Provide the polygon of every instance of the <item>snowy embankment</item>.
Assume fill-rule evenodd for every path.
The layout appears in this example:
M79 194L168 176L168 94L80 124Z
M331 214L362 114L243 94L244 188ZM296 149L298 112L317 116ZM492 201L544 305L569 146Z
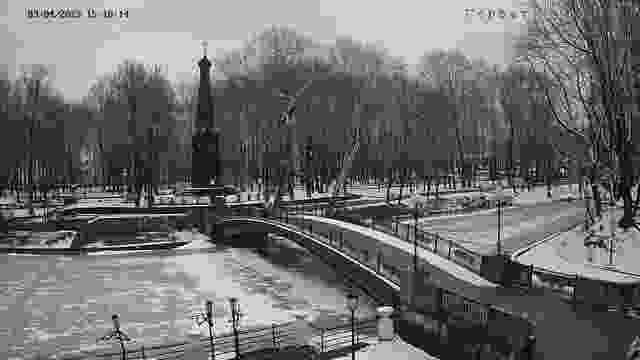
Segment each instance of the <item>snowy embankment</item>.
M575 183L570 185L564 185L552 186L551 197L548 196L546 186L538 186L531 189L531 191L526 190L522 191L518 188L515 193L512 188L505 186L502 191L503 198L510 201L514 205L531 205L578 199L580 198L578 187ZM493 191L479 191L455 193L440 195L439 198L442 203L441 205L450 210L461 207L460 204L464 201L475 200L483 197L487 199L494 199L497 195L494 189ZM433 196L428 197L421 195L414 195L409 198L401 202L407 206L412 207L416 205L423 206L432 204L434 200Z
M563 203L574 190L569 186L557 186L552 189L552 197L548 199L546 187L541 186L528 191L521 192L514 197L512 206L503 206L500 225L498 225L498 213L496 208L488 209L479 209L468 213L420 218L421 228L426 231L438 233L446 239L451 240L471 250L484 254L495 253L497 246L497 232L500 227L503 249L507 251L514 251L546 236L552 229L563 228L575 223L575 218L580 216L584 211L577 203ZM504 197L508 198L514 194L511 189L503 189ZM493 193L476 193L483 195L489 200L497 196ZM459 194L450 196L451 206L456 206L455 198L460 198ZM418 202L422 200L416 197L407 202ZM413 224L413 220L409 220L404 223ZM468 194L473 198L477 194Z
M576 264L581 264L591 268L607 268L618 271L640 275L640 263L638 259L640 255L640 231L632 227L625 231L614 226L615 231L612 237L611 216L610 211L605 211L602 218L586 231L582 225L568 232L562 234L548 243L558 257L565 261ZM618 208L612 213L614 222L622 216L622 210Z

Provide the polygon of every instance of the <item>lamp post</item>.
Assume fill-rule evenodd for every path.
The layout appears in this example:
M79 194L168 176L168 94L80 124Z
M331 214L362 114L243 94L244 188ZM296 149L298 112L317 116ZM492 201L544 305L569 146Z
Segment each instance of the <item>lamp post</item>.
M496 199L498 203L497 206L498 225L497 234L497 254L499 255L503 254L502 253L501 234L502 230L502 200L504 196L504 192L501 186L497 188L496 193Z
M609 248L609 262L608 266L613 268L614 264L613 261L613 257L615 242L615 233L616 223L614 215L614 211L615 203L613 199L613 197L610 201L609 206L610 233L611 232Z
M352 360L355 360L355 312L358 306L358 297L352 292L347 295L347 306L348 308L351 312L351 318L352 338Z
M204 323L207 323L209 329L209 333L211 352L211 359L215 360L215 355L214 332L214 327L213 308L213 304L211 301L207 300L205 304L205 313L201 313L194 316L194 320L195 320L198 326L200 326Z
M418 272L418 253L417 255L418 249L417 232L418 216L419 218L418 209L418 205L416 202L414 210L414 272Z
M236 355L236 359L240 359L239 345L238 324L239 320L242 315L239 309L238 299L234 297L229 299L231 310L231 315L232 319L231 319L234 338L235 351Z
M98 340L101 341L107 341L113 339L118 340L120 344L122 353L122 360L126 360L126 349L124 345L124 341L131 341L133 340L120 330L119 316L115 313L112 317L113 326L113 330L109 333Z

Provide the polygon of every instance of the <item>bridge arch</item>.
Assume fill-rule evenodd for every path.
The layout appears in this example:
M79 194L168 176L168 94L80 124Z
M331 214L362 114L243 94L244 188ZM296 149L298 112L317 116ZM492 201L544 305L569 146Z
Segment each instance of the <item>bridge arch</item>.
M220 234L240 235L248 233L264 234L271 233L288 238L311 252L363 290L372 298L381 305L399 305L400 293L400 285L382 275L353 257L319 239L319 235L310 233L288 224L269 219L237 216L220 219L217 226L221 227Z

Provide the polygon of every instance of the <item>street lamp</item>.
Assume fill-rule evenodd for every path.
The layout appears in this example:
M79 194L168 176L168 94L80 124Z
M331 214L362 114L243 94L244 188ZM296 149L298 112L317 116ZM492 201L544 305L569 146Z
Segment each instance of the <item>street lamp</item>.
M238 324L239 320L242 315L239 309L238 299L234 297L229 299L231 310L231 317L232 317L231 321L233 330L236 359L239 359L240 355L239 350L239 345Z
M418 205L416 202L414 210L414 272L418 272L418 256L417 252L418 252L417 231L418 218L419 216L418 209Z
M497 200L497 214L498 218L497 241L497 254L502 255L501 233L502 231L502 201L504 196L504 192L501 186L499 186L496 191L495 199Z
M615 231L616 225L617 225L615 220L614 213L615 202L612 197L609 203L610 232L611 232L609 248L609 262L608 266L613 268L614 264L613 261L613 257L615 242Z
M195 315L194 319L199 327L204 323L208 323L207 324L209 328L209 332L211 351L211 359L214 360L215 358L214 332L213 304L211 301L207 300L205 304L205 308L206 312Z
M118 340L120 344L122 352L122 360L126 360L126 349L124 345L124 341L131 341L133 340L120 330L119 316L115 313L112 317L113 327L112 331L106 335L98 339L98 341L107 341L113 339Z
M352 338L352 360L355 360L355 312L358 306L358 297L352 292L347 295L347 306L348 308L351 312L351 318Z

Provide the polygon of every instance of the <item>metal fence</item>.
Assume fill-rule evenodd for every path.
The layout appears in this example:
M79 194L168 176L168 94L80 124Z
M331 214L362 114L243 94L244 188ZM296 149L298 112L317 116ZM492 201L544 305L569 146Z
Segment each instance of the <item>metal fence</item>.
M416 224L409 224L401 223L399 217L384 220L359 218L355 216L346 216L338 213L330 217L340 220L371 228L394 236L448 259L469 270L504 286L525 289L544 289L555 294L575 307L579 304L584 304L596 309L608 310L612 308L618 309L627 314L638 313L640 300L640 283L623 284L585 278L575 274L565 274L538 267L521 264L505 257L492 255L482 255L436 233L427 232L418 228ZM500 258L502 264L495 278L491 278L486 275L494 271L487 271L486 264L490 258ZM290 214L302 214L306 211L293 207L281 214L279 219L288 222ZM323 216L330 215L321 209L314 209L314 215Z
M351 328L349 323L342 323L328 327L322 327L312 326L317 335L312 340L312 345L322 353L333 351L351 346ZM374 341L377 336L377 318L368 318L356 322L356 343Z
M313 332L308 344L303 344L296 323L292 322L238 331L239 337L239 351L241 355L257 351L274 350L298 346L312 346L319 354L351 347L351 324L349 320L327 327L320 327L313 324L308 324ZM145 359L166 360L183 358L186 350L192 348L192 343L181 342L177 343L151 346L133 345L127 345L126 359L131 360ZM233 359L236 355L233 335L225 334L214 337L215 358L221 360ZM376 338L377 324L377 318L368 318L355 321L356 337L356 343L365 342L372 342ZM56 359L63 360L118 360L122 358L121 352L111 352L99 352L57 356ZM198 342L211 359L210 337L202 337Z
M410 225L400 222L400 218L395 218L386 220L368 219L361 219L337 214L334 218L367 227L389 234L413 244L417 244L420 248L428 250L436 254L444 257L480 275L483 255L477 253L461 245L450 239L447 239L436 233L428 232L418 228L417 224Z
M504 268L500 274L500 278L496 279L501 285L526 289L542 288L550 291L573 305L584 304L596 309L608 310L612 308L620 309L625 312L636 311L640 300L640 281L635 284L624 284L586 278L575 274L565 274L530 265L525 265L507 258L502 258ZM385 232L410 242L417 238L417 245L434 253L442 256L478 274L483 276L483 259L491 256L479 254L437 234L424 232L419 229L412 229L411 225L399 223L396 218L392 221L372 221L369 226L377 230Z

